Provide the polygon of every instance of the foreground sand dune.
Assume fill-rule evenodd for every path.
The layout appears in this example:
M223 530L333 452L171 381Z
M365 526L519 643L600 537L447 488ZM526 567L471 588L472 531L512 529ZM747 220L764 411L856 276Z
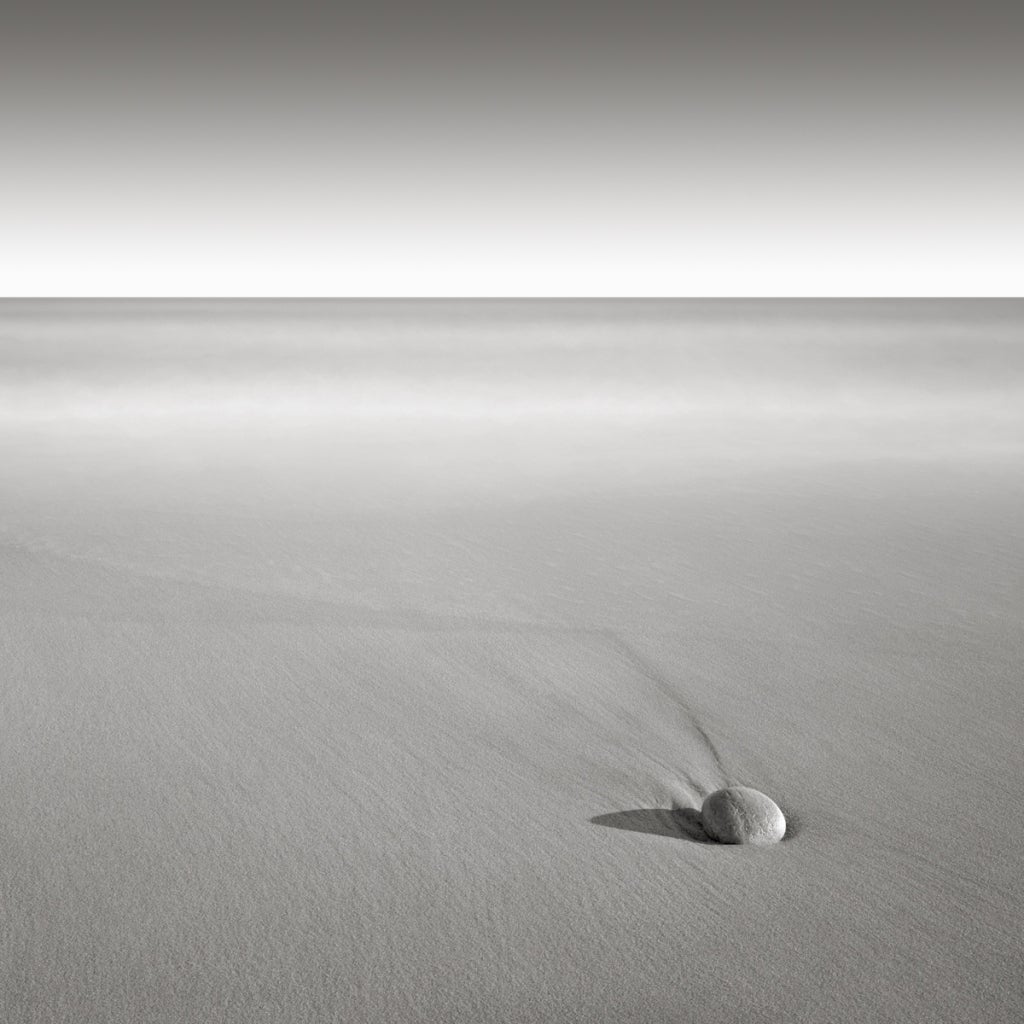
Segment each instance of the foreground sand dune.
M187 455L148 425L134 439L40 419L6 424L0 554L0 1015L9 1022L614 1021L1017 1021L1024 1010L1021 882L1024 502L1020 425L1010 418L964 428L987 445L944 458L875 449L870 424L824 458L768 438L786 458L695 464L663 424L541 432L553 461L515 459L478 476L467 470L512 447L505 426L421 438L422 450L470 457L419 479L402 463L325 456L341 443L325 425L259 455L254 477L225 455L223 431ZM710 844L692 822L704 795L733 783L771 793L788 817L787 839L765 850ZM918 418L906 430L939 436Z

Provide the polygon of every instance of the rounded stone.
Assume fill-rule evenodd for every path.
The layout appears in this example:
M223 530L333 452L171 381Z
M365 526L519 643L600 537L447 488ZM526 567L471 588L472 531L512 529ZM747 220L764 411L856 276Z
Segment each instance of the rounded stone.
M719 790L709 795L703 802L701 810L701 820L706 833L713 839L721 843L738 844L772 844L782 839L786 830L785 817L776 803L760 791L745 786L731 786Z

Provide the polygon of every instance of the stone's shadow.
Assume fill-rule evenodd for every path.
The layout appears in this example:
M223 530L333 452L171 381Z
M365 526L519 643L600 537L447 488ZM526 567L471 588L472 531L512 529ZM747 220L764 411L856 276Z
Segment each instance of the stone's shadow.
M653 808L621 811L599 815L590 819L591 823L607 827L669 837L699 843L710 843L714 841L706 834L701 823L699 811L693 808Z

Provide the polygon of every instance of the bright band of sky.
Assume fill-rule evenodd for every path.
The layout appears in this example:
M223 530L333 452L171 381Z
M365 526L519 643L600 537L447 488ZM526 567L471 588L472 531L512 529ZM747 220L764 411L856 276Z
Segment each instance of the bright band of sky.
M263 8L222 2L151 13L102 5L40 5L6 16L0 31L0 293L11 296L126 296L981 295L1020 294L1024 255L1023 120L1024 26L1020 12L908 2L881 10L723 4L516 5L514 10L457 11L452 4L324 14L292 5Z

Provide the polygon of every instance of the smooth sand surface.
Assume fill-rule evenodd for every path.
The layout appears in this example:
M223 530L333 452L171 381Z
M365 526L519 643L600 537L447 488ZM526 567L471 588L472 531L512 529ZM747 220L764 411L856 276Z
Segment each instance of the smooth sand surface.
M8 410L0 415L0 1014L4 1022L302 1022L1019 1021L1024 1013L1024 757L1024 449L1020 307L864 307L591 310L386 311L368 325L350 311L199 311L8 308L0 345ZM786 839L765 849L708 843L695 822L704 795L729 784L766 791L787 815ZM693 408L715 380L734 381L744 361L720 344L735 333L766 366L774 344L782 370L754 391L756 415ZM807 377L786 345L833 346ZM297 424L303 388L338 400ZM341 396L374 393L376 405L347 415ZM189 405L205 387L236 404ZM382 399L390 390L420 404L403 413ZM201 339L178 367L177 338ZM75 362L76 336L96 358ZM841 401L829 381L856 385Z

